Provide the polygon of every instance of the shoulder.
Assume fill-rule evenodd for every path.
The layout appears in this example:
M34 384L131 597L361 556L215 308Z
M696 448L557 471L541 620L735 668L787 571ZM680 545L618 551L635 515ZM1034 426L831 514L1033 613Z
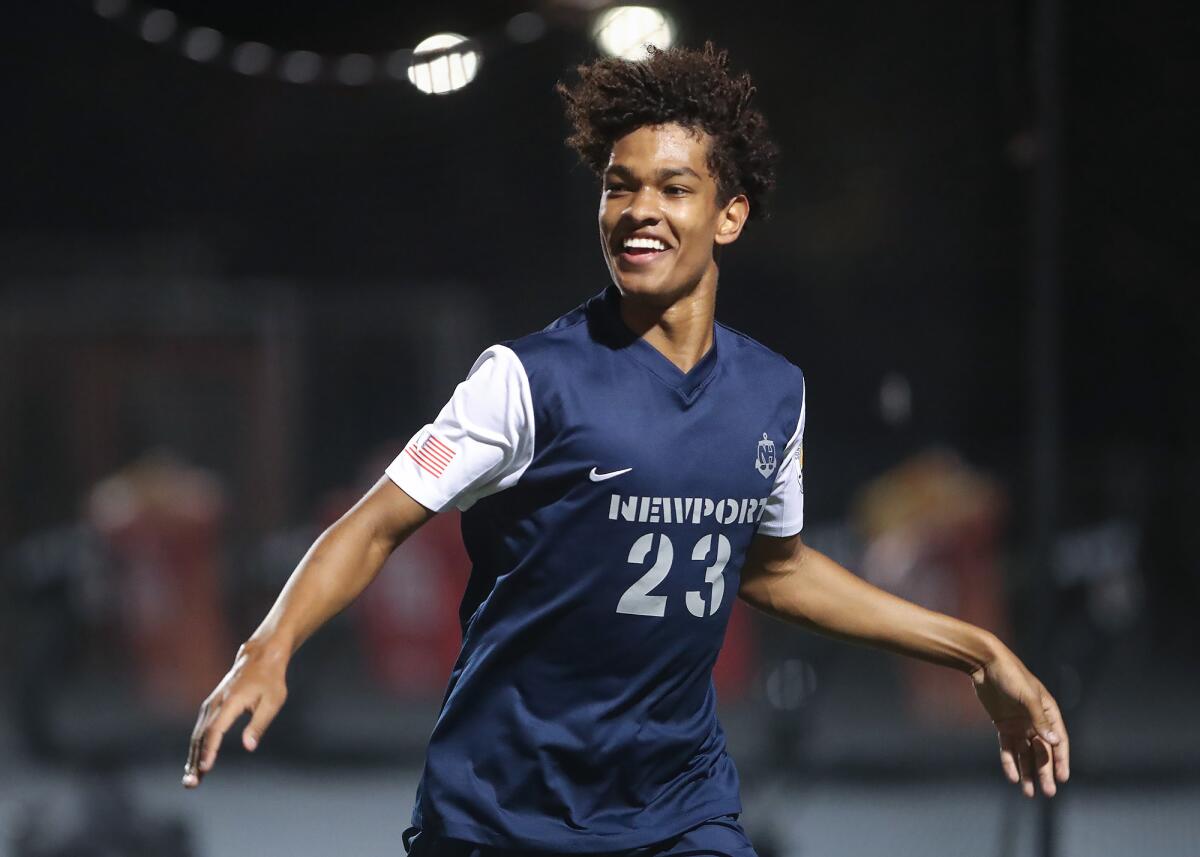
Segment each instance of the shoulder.
M767 377L782 378L788 386L796 385L802 393L804 384L804 376L802 370L794 363L786 357L744 333L720 322L716 322L717 335L721 337L721 345L729 354L731 363L742 371L753 374L766 373Z
M573 354L583 354L593 342L588 322L589 318L588 306L589 301L564 314L541 329L516 338L504 341L501 345L511 350L530 371L557 363Z

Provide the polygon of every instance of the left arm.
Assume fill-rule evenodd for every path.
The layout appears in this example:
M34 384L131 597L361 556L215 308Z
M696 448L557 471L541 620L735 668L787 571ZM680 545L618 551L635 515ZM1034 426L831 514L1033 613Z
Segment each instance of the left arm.
M996 636L976 626L924 608L875 587L820 552L804 545L798 535L779 538L758 534L751 545L742 570L739 597L752 606L775 617L844 640L874 646L960 670L971 676L978 696L999 731L1002 769L1012 782L1020 782L1025 795L1033 797L1035 773L1047 797L1056 793L1055 781L1066 782L1069 771L1069 742L1058 706L1044 686Z

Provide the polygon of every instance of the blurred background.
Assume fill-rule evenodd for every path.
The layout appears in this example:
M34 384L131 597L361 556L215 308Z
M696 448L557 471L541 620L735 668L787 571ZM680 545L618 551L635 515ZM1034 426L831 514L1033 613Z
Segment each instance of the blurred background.
M595 224L599 184L561 143L568 131L551 86L580 62L650 40L699 46L710 37L751 75L783 155L772 220L753 223L723 263L718 318L788 356L808 377L806 540L886 589L994 629L1045 679L1062 703L1073 738L1072 781L1053 802L1022 800L1000 773L993 734L964 677L818 638L738 608L716 676L729 743L743 777L746 826L762 855L1200 855L1200 622L1200 439L1195 105L1200 27L1179 6L1050 0L756 3L676 2L634 12L597 0L407 3L54 1L6 8L0 232L0 852L22 857L77 855L399 854L424 747L458 643L456 608L468 570L453 514L441 516L400 549L364 597L312 638L291 665L289 702L252 761L233 740L199 792L178 786L194 713L314 538L370 486L416 428L432 417L486 345L537 329L607 285Z

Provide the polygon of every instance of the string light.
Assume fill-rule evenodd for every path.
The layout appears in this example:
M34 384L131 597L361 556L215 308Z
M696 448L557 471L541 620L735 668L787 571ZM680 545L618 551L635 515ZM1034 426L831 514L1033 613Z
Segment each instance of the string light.
M366 54L356 53L343 56L337 64L335 75L340 82L347 85L363 85L369 82L374 76L376 63L372 57Z
M104 18L111 19L115 19L124 15L128 9L128 4L127 0L95 0L93 8L98 15Z
M281 60L280 71L281 78L291 83L309 83L315 81L320 74L323 64L322 57L315 52L304 50L298 50L287 53Z
M215 58L220 52L223 42L223 38L217 30L207 27L195 27L188 31L183 40L183 53L189 58L197 62L206 62Z
M153 9L143 17L140 31L143 38L147 41L153 43L162 43L169 39L175 32L177 21L175 14L165 9Z
M270 47L262 43L250 41L240 44L231 52L231 67L237 72L244 75L255 75L263 73L271 64L274 53Z
M511 40L520 44L526 44L535 41L543 36L546 30L546 23L542 16L533 12L522 12L512 17L505 26L506 33Z
M299 85L328 81L347 86L361 86L380 81L407 81L426 94L447 94L468 85L476 76L484 54L479 40L454 33L439 33L424 40L414 49L401 48L377 54L357 52L328 56L309 50L286 50L256 41L239 41L214 28L183 21L172 11L131 0L93 0L93 11L99 16L137 34L144 40L165 49L172 49L193 62L222 66L247 77L271 74L286 82ZM522 12L510 18L503 29L503 37L513 44L528 44L541 38L548 28L544 17L534 12Z

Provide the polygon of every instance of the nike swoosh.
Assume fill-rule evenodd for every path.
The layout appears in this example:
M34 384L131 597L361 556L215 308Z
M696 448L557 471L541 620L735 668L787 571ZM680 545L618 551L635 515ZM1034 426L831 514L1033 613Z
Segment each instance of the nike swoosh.
M616 471L605 473L598 473L594 466L589 473L589 479L594 482L599 482L619 476L629 472L634 468L631 467Z

